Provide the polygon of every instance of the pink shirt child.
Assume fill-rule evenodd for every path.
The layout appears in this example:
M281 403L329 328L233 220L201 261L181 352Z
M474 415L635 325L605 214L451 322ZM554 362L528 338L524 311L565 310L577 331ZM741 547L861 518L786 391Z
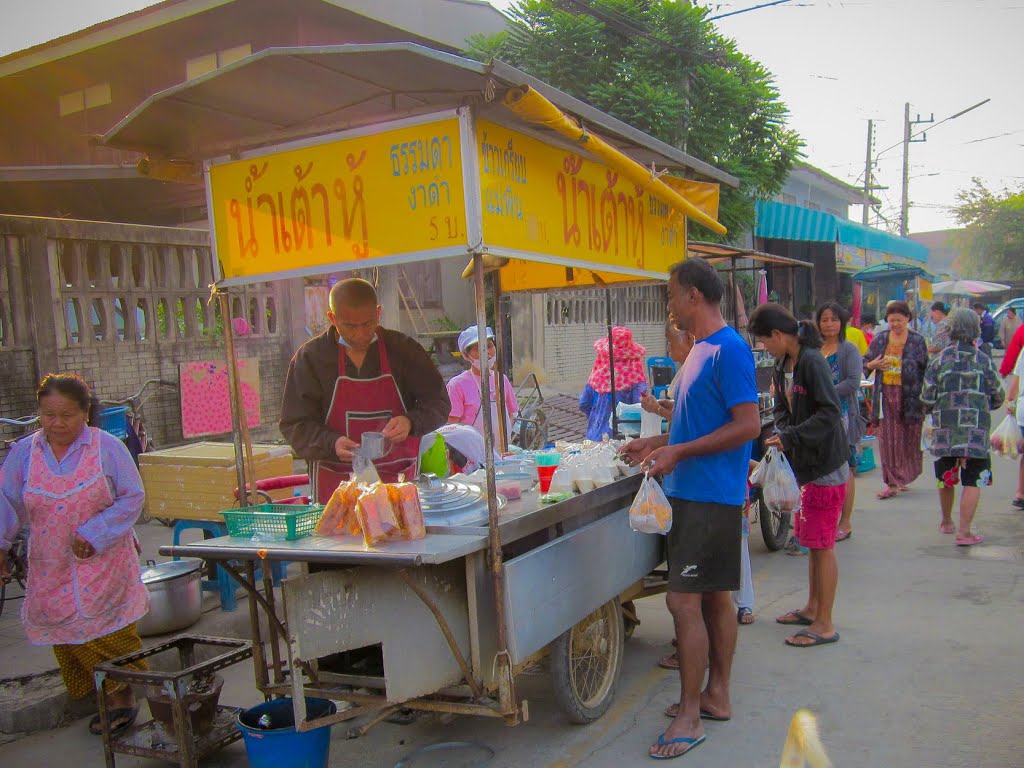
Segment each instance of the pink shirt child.
M451 379L447 385L448 392L451 403L450 421L472 426L483 435L483 424L481 380L472 370L466 370ZM510 431L513 419L518 413L519 409L512 385L507 376L503 376L504 382L505 404L507 415L507 423ZM497 410L494 406L497 396L497 387L494 372L490 373L493 433L495 446L498 442L497 423Z

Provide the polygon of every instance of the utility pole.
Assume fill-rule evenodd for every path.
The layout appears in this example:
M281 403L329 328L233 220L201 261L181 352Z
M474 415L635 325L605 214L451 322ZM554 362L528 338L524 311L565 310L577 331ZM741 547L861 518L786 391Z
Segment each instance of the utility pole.
M867 133L867 145L864 176L864 197L862 218L862 222L866 227L869 223L870 203L872 186L871 182L872 174L873 125L873 120L869 119Z
M902 190L900 229L900 235L906 237L909 232L908 220L909 210L909 148L911 143L927 141L927 134L922 133L920 138L914 138L912 134L913 125L934 123L934 113L928 120L921 120L919 113L915 121L910 121L910 102L905 103L904 126L903 154Z

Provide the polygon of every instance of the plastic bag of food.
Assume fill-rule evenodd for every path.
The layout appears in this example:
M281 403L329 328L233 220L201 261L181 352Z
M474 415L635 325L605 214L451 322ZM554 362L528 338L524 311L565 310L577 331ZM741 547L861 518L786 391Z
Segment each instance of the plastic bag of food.
M1021 444L1024 440L1022 433L1015 416L1007 415L992 434L990 442L993 450L996 454L1011 459L1017 459L1021 453Z
M629 516L631 529L640 533L665 534L672 528L672 508L661 487L656 480L646 474L639 490L630 508Z
M921 437L921 451L930 451L934 436L934 432L935 428L933 414L927 414L922 424Z
M765 472L768 464L768 455L767 451L749 475L748 481L751 485L760 486L764 483Z
M572 494L573 488L572 469L567 466L559 466L554 473L549 488L548 492L554 494L567 493Z
M383 484L379 483L364 490L359 498L356 508L356 514L365 543L370 547L376 546L390 537L394 537L399 526L387 487Z
M423 515L418 490L416 484L401 482L387 486L388 495L398 523L398 537L407 540L415 540L424 538L426 533Z
M788 461L783 453L773 446L766 455L767 465L763 474L762 492L765 503L770 510L780 513L792 513L799 510L801 497L799 485Z
M342 481L334 492L326 505L315 530L315 535L357 535L360 531L359 524L355 514L356 505L362 492L356 481Z

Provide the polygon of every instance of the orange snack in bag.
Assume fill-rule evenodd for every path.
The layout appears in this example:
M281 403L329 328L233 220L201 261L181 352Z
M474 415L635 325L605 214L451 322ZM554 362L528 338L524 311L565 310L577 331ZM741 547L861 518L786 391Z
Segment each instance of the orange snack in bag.
M399 483L387 485L388 493L398 521L399 529L398 537L408 540L415 540L424 538L426 533L422 510L417 487L411 483Z
M365 489L359 498L356 508L356 514L366 546L373 547L395 535L399 527L393 506L389 496L387 487L383 484L377 483Z
M330 498L316 527L315 535L332 535L355 534L359 532L358 524L355 518L355 506L360 493L357 483L353 481L342 481Z

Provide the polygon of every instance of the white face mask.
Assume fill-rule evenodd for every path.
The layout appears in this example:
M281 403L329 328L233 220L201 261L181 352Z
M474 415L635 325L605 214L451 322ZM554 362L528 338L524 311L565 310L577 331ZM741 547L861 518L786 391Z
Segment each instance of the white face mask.
M494 369L496 362L496 356L489 356L487 362L488 369ZM470 361L473 368L477 370L481 369L481 359L475 359Z

